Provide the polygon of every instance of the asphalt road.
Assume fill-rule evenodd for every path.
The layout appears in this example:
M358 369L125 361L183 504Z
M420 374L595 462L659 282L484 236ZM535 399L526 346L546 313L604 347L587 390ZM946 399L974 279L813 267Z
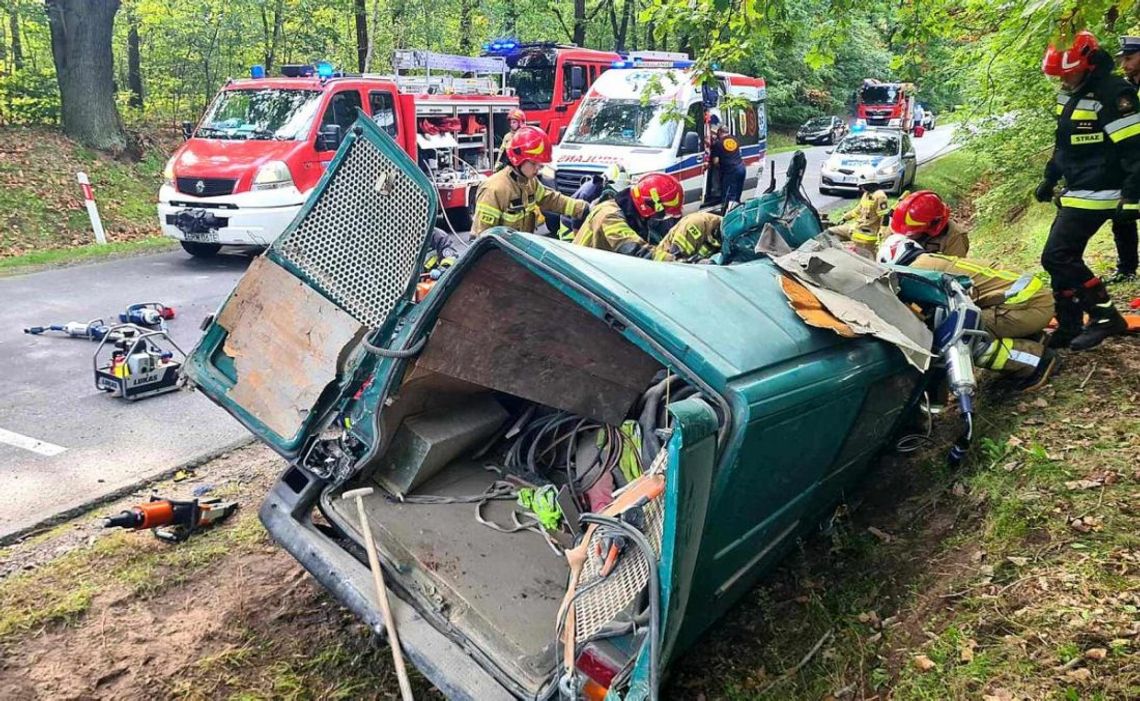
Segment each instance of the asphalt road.
M0 383L4 401L0 408L0 489L6 509L0 510L0 538L54 515L240 441L248 435L242 426L199 393L176 392L131 403L110 397L94 388L92 356L97 343L49 335L33 336L22 334L23 327L104 317L109 320L131 303L157 301L176 307L177 317L169 323L172 336L187 352L199 338L199 320L216 309L248 265L249 257L234 254L201 260L177 251L0 279L0 367L5 368ZM809 163L804 188L819 209L851 204L851 200L818 194L819 169L829 147L805 148ZM944 126L915 141L920 163L946 151L953 129ZM789 151L772 157L780 185L792 155Z
M199 393L176 392L131 402L109 396L94 387L92 356L98 344L87 340L48 335L24 335L24 327L114 317L130 303L157 301L174 307L178 316L169 322L172 337L186 352L198 340L200 320L214 310L246 268L248 256L230 255L203 262L179 251L54 270L0 280L0 363L5 370L0 377L0 489L5 507L0 513L0 538L53 515L239 441L248 435L243 427Z

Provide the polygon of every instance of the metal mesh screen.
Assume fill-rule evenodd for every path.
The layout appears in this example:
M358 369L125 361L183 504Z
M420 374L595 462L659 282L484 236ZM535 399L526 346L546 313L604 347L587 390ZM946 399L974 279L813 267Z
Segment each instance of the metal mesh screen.
M650 566L641 550L630 542L611 573L605 579L601 579L599 574L602 563L599 558L588 556L582 568L577 587L578 591L583 592L574 603L576 645L585 642L634 602L637 597L647 586ZM658 559L660 558L663 527L662 497L651 501L645 507L646 524L645 533ZM599 537L596 528L586 551L592 553Z
M407 288L410 279L418 270L418 258L426 236L432 193L425 193L368 139L360 138L353 143L304 218L275 242L274 247L284 259L295 265L326 295L364 325L374 327L382 324Z

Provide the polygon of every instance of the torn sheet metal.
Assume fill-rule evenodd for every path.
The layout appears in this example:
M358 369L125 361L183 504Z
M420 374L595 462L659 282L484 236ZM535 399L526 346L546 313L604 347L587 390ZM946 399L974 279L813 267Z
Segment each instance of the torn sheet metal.
M907 305L898 298L898 284L890 270L849 250L834 237L823 235L806 242L794 251L783 252L787 246L779 236L762 236L756 252L769 255L777 266L794 277L816 296L827 310L858 334L874 336L898 347L910 364L922 371L928 368L932 358L931 347L932 333Z

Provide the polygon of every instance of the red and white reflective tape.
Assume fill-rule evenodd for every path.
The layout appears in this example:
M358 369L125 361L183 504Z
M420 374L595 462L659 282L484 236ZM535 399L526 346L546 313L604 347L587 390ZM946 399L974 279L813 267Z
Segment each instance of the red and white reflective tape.
M91 221L97 243L102 244L107 244L104 230L87 174L83 172L77 172L77 180L82 189L88 214Z

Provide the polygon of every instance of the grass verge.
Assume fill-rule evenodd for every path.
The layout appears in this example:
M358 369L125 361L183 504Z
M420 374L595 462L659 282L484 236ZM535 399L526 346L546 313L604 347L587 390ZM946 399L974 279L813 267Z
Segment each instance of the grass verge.
M795 150L802 147L796 144L794 134L775 131L769 131L767 138L767 154L772 155Z
M51 249L32 252L0 259L0 275L28 272L41 268L86 262L118 257L174 250L178 247L177 242L167 237L156 236L138 240L104 244L87 244L71 248Z

